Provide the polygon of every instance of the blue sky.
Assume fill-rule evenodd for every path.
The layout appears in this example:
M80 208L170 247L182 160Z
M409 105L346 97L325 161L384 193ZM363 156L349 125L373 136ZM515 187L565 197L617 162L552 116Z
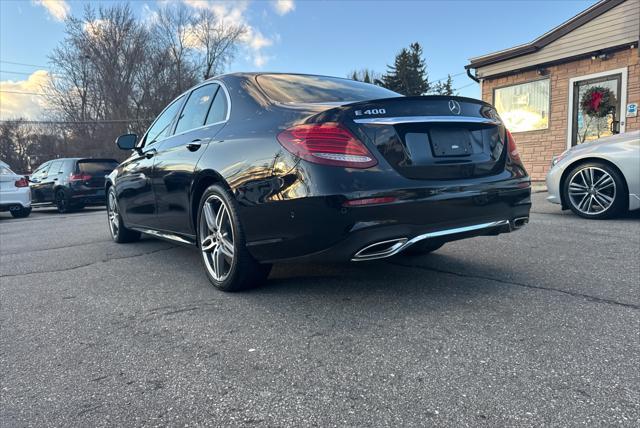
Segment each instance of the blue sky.
M430 79L438 79L450 74L454 75L454 85L461 95L479 97L479 88L463 72L469 58L530 41L595 3L595 0L549 1L366 1L261 0L226 2L216 1L182 0L194 7L215 7L230 19L244 23L251 28L250 37L228 70L233 71L265 70L301 72L345 76L352 70L365 67L383 72L399 50L415 41L420 42L424 49ZM64 23L60 20L67 14L81 14L85 1L25 0L0 0L0 75L3 90L23 90L37 86L44 74L29 76L37 70L47 70L47 55L63 38ZM3 92L0 101L4 116L13 109L29 109L27 102L37 103L36 97L23 96L21 101L13 98L19 95ZM141 17L158 7L159 2L152 0L131 1L133 8ZM36 67L10 63L32 64Z

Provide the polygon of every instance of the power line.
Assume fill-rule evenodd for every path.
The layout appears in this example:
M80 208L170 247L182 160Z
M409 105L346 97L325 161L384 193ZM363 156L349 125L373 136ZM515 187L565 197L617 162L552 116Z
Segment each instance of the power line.
M139 119L124 119L102 120L75 121L56 121L22 120L17 119L13 120L0 120L0 123L17 123L17 122L25 124L88 124L111 123L123 123L145 121L149 121L153 119L147 119L141 118Z
M22 72L6 70L1 70L0 68L0 73L18 74L21 75L29 75L29 76L33 74L33 73L26 72Z
M460 90L471 86L477 84L476 82L472 82L466 85L464 85L455 89L454 90L454 91L458 91Z
M40 68L47 67L49 66L43 65L39 65L24 63L8 61L0 60L0 63L4 63L8 64L25 66L29 67L33 67Z
M45 96L48 95L43 93L27 92L16 91L6 90L0 90L0 92L7 93L17 94L26 95L30 95Z
M448 74L447 76L436 80L429 81L429 83L434 83L439 82L443 80L445 80L449 78L449 76L453 78L461 75L466 74L466 72L462 72L458 73L451 75Z

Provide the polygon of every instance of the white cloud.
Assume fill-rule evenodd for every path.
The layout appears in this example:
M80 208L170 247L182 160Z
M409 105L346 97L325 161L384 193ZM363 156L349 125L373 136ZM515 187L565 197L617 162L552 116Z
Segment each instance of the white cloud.
M84 31L90 36L94 37L98 37L109 25L110 21L101 19L95 19L92 21L84 22L83 27Z
M261 53L259 53L253 56L253 62L256 67L261 68L272 58Z
M276 11L279 15L284 15L294 10L295 9L295 5L293 0L276 0L274 4L274 7Z
M244 26L246 31L240 40L247 48L255 66L260 68L264 66L270 58L263 53L263 49L272 45L274 41L264 36L259 30L249 24L246 18L246 13L250 2L246 0L237 0L233 2L219 1L195 0L183 0L184 3L194 8L199 9L205 8L211 10L216 18L226 26Z
M18 81L7 80L5 81L0 81L0 109L0 119L4 120L20 118L35 119L41 118L43 112L46 107L46 98L40 95L32 95L43 93L43 88L50 82L50 76L48 72L44 70L37 70L29 76L26 80Z
M68 3L64 0L31 0L36 4L41 6L45 8L54 19L58 21L62 21L69 15L70 11L70 7Z
M246 33L242 37L242 42L247 44L251 49L257 53L261 51L264 48L272 45L273 41L265 37L257 30L253 28L249 27Z

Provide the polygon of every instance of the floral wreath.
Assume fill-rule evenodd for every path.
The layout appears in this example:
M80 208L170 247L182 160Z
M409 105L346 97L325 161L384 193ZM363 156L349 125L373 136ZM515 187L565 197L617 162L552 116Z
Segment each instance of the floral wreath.
M615 95L613 93L609 88L597 86L588 89L583 95L580 102L582 110L588 115L594 117L605 117L615 109L616 101Z

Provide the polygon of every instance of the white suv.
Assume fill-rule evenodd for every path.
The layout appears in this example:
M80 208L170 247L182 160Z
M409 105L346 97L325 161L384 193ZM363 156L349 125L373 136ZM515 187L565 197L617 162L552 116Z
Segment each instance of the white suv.
M28 179L23 176L14 173L5 162L0 161L0 211L10 211L11 215L16 218L28 217L31 212L31 193Z

